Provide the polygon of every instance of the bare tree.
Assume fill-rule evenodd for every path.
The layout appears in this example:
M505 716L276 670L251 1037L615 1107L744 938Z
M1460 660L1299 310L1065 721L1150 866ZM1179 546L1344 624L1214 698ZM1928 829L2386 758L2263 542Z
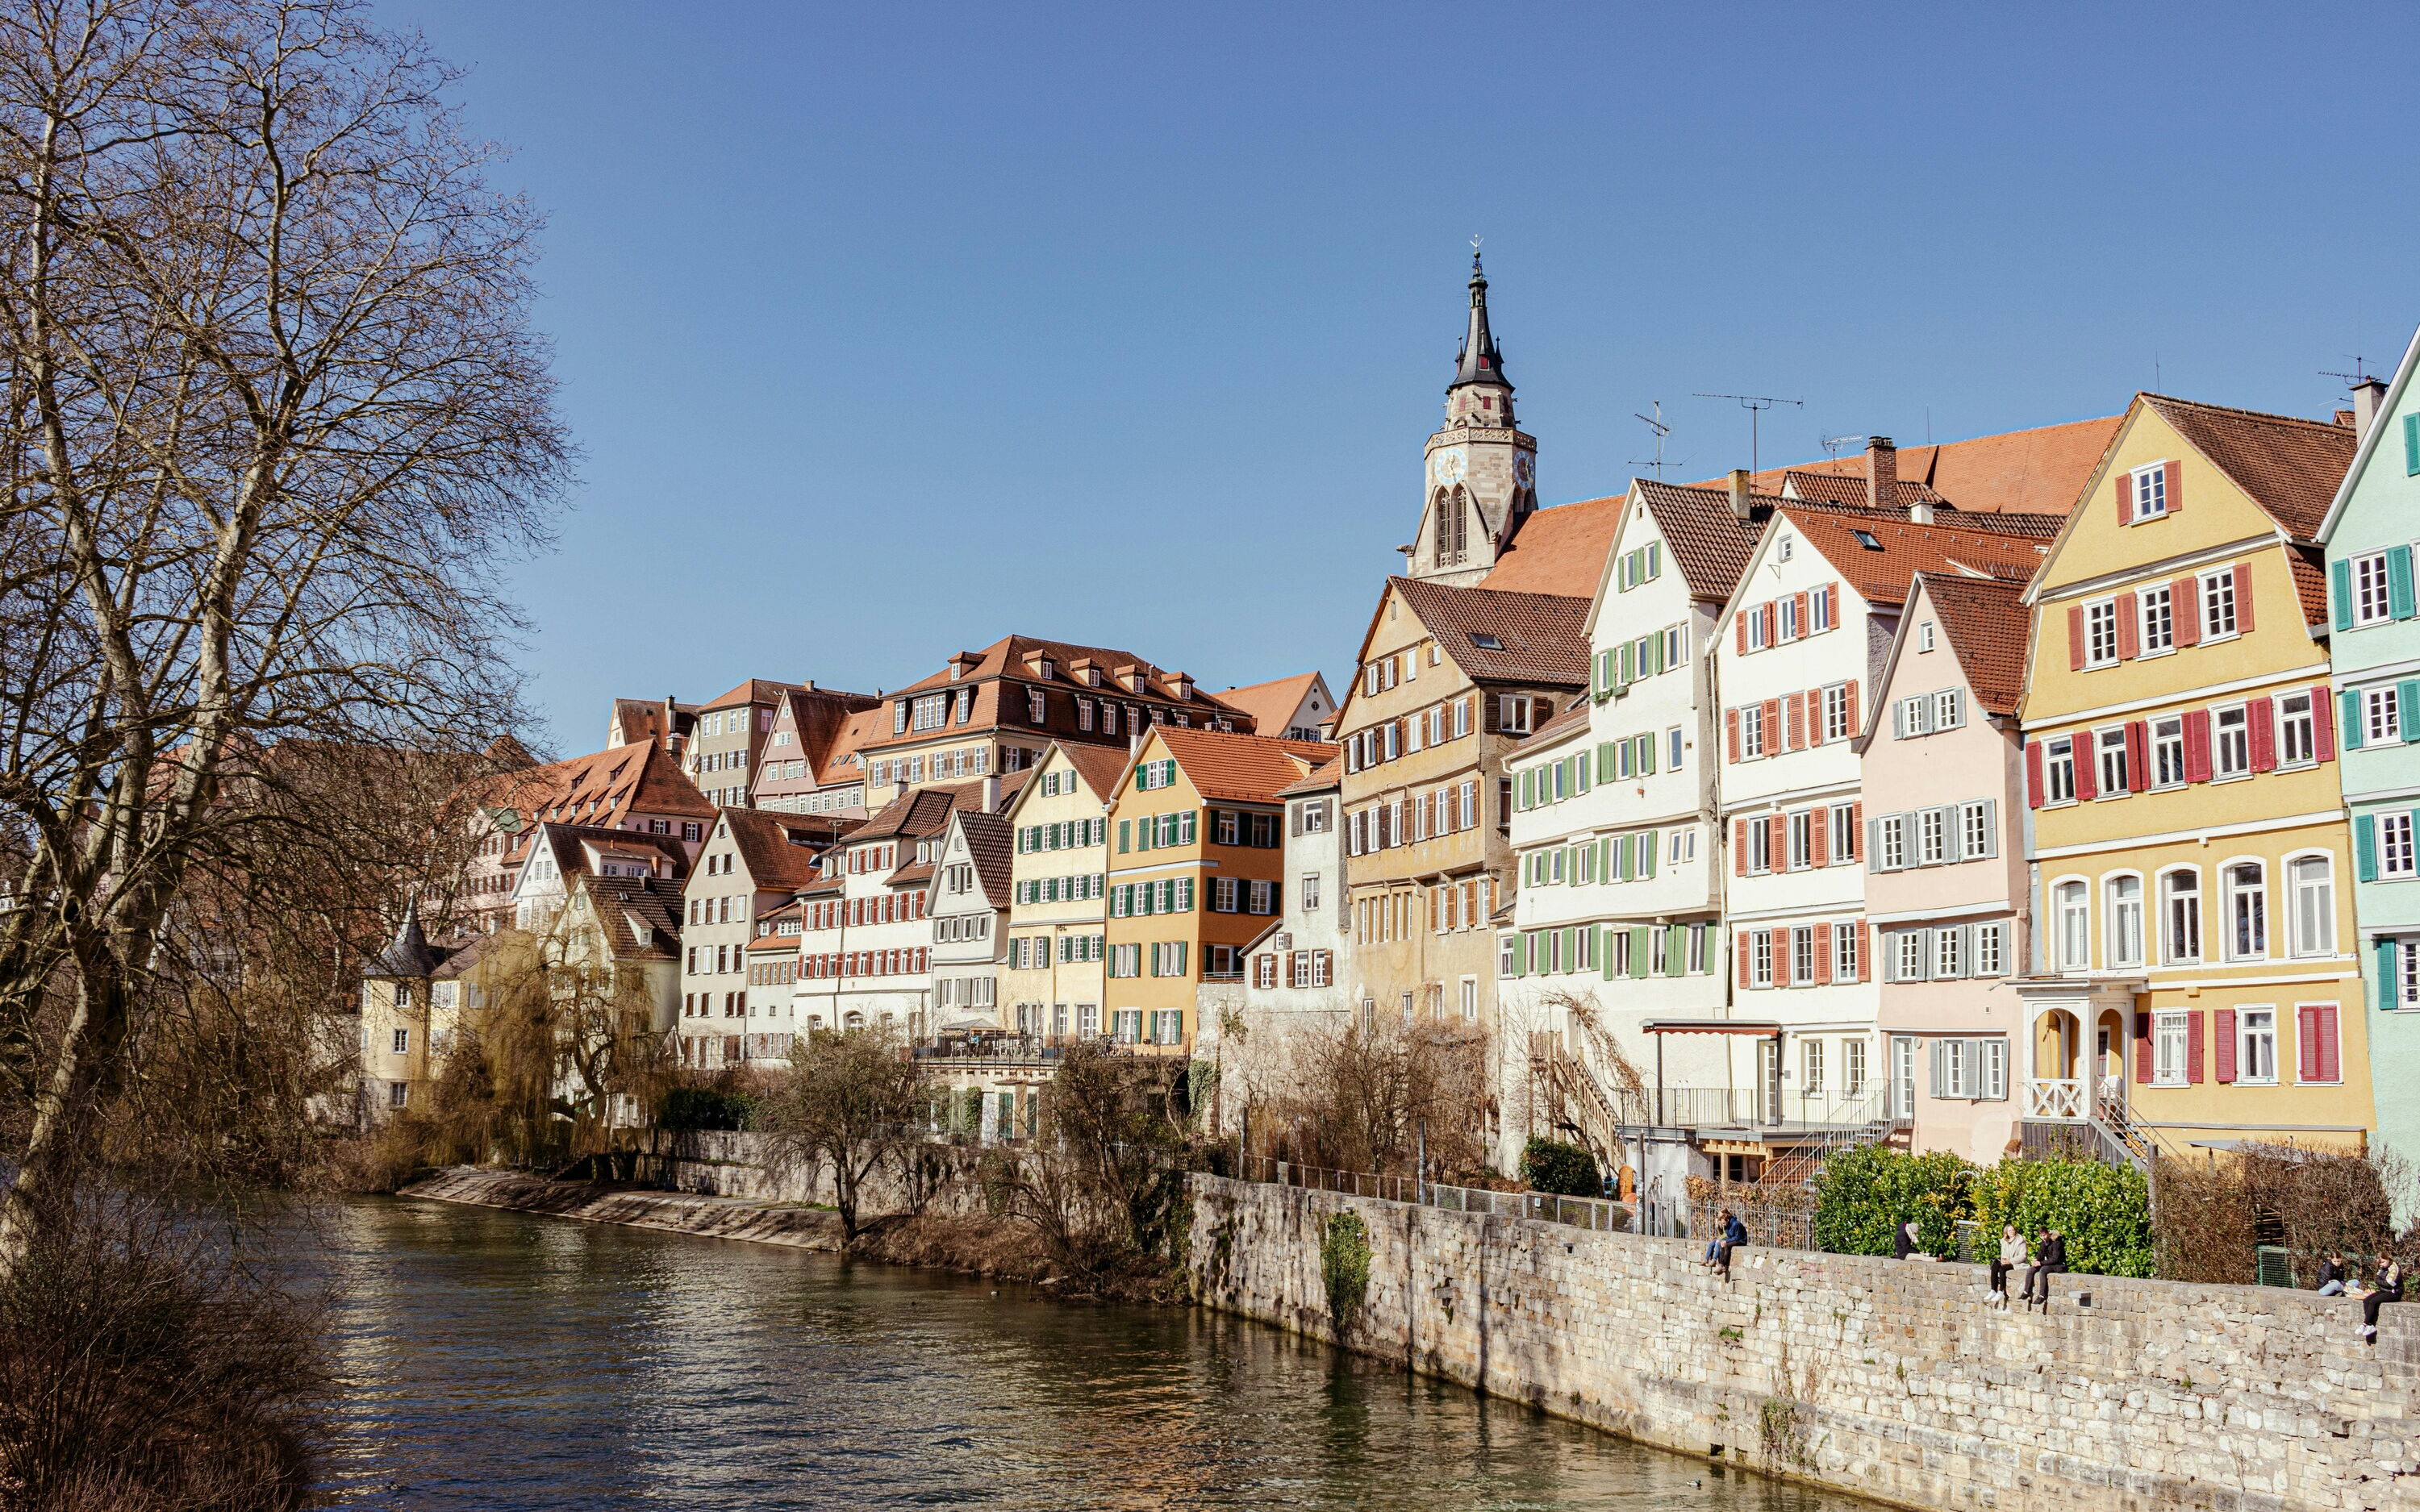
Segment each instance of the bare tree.
M493 148L463 140L442 95L455 77L414 39L377 32L351 0L29 0L0 14L0 341L8 388L0 414L0 853L14 869L0 930L0 1038L22 1047L29 1106L15 1181L0 1210L0 1274L26 1255L46 1191L122 1096L136 1007L199 872L242 856L236 835L258 820L283 771L270 757L289 737L471 758L520 718L505 640L519 626L499 583L497 563L543 541L567 467L542 343L529 328L532 214L483 180ZM54 1033L34 1027L57 1004ZM310 790L285 789L306 813Z
M797 1041L789 1073L759 1106L758 1122L788 1162L800 1165L828 1165L832 1173L835 1204L843 1223L845 1242L861 1232L861 1207L866 1182L903 1139L916 1138L912 1124L925 1104L918 1071L892 1027L879 1024L838 1032L820 1030Z
M1476 1027L1440 1019L1375 1020L1368 1025L1350 1019L1305 1029L1295 1053L1299 1077L1292 1094L1273 1100L1268 1112L1276 1148L1307 1164L1352 1170L1407 1171L1425 1126L1432 1170L1473 1170L1484 1162L1478 1116L1486 1100L1485 1038Z

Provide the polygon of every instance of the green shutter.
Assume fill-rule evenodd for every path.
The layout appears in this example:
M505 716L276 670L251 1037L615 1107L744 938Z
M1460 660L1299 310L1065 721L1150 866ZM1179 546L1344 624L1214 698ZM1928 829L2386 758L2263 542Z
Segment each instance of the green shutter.
M2352 627L2354 608L2352 600L2350 562L2346 560L2339 560L2331 564L2330 573L2334 629L2343 631Z
M1122 854L1127 853L1130 849L1132 820L1121 819L1118 823L1118 851Z
M2412 551L2410 545L2399 545L2388 549L2387 560L2391 613L2398 620L2412 618L2415 614Z
M1617 865L1619 880L1625 882L1635 878L1636 847L1634 835L1624 834L1617 839Z
M1537 768L1527 768L1521 774L1519 791L1519 806L1524 811L1537 806Z
M2395 939L2381 937L2374 942L2374 956L2378 980L2378 1007L2384 1011L2398 1008L2397 956L2397 943Z
M1572 759L1575 765L1576 780L1576 791L1580 794L1587 794L1590 789L1590 763L1584 752Z
M2354 820L2358 878L2365 883L2377 880L2378 873L2375 815L2360 814Z
M1668 670L1666 658L1666 636L1659 632L1649 638L1652 663L1651 675L1659 675Z
M1628 685L1635 680L1635 642L1624 642L1619 649L1619 672L1617 686L1617 692L1626 692Z
M1637 771L1642 775L1652 775L1656 771L1655 738L1652 733L1637 736L1638 748Z
M1614 779L1614 746L1612 742L1603 742L1597 747L1597 780L1601 783Z
M1638 836L1639 874L1645 878L1652 878L1656 873L1659 831L1647 831Z
M2397 683L2398 726L2401 740L2406 743L2420 741L2420 681L2405 680Z
M2402 423L2407 475L2420 475L2420 411L2403 416Z
M2341 748L2358 748L2364 744L2365 733L2362 716L2362 695L2358 690L2348 688L2339 693L2339 716L2336 732Z
M1679 925L1667 926L1665 937L1665 976L1676 978L1685 975L1687 944L1690 927Z
M1629 931L1631 943L1630 955L1631 969L1629 974L1635 978L1643 978L1649 975L1649 929L1645 926L1635 926Z

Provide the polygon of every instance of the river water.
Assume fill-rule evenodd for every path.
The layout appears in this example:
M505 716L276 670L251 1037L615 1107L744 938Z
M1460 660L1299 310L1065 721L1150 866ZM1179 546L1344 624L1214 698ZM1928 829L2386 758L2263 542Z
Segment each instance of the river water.
M1862 1504L1721 1471L1326 1349L1257 1324L1194 1312L1063 1304L1025 1288L799 1251L397 1198L348 1205L330 1232L339 1294L340 1370L346 1380L334 1475L344 1506L508 1509L1035 1508L1282 1507L1393 1509L1626 1508L1628 1512L1856 1512Z

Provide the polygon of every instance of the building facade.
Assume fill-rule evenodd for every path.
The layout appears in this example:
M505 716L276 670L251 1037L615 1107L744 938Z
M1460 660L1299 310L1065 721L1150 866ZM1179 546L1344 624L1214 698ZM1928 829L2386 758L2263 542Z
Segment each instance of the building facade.
M999 994L1001 967L1005 956L1011 879L1009 822L1004 816L968 809L954 810L938 851L932 884L931 931L935 1024L939 1031L1002 1027Z
M839 840L844 827L829 818L777 814L736 808L721 813L699 854L685 886L680 1013L676 1044L676 1063L692 1069L716 1069L758 1058L786 1059L789 1037L799 1031L796 1014L785 1001L777 1018L759 1017L773 1005L773 994L751 991L752 950L761 937L758 924L786 908L814 878L818 858Z
M1011 832L1011 880L1001 993L1010 1028L1057 1045L1107 1034L1103 995L1106 970L1109 806L1126 766L1125 755L1103 748L1054 742L1032 771L1006 815Z

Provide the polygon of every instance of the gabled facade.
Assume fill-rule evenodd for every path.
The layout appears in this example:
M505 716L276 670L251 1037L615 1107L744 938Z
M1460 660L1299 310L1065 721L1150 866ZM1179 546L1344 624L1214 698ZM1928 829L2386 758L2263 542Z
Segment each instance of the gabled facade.
M756 767L751 794L754 806L778 811L828 812L864 817L862 781L834 780L835 770L877 728L874 717L881 702L872 696L818 688L811 682L786 690L777 702Z
M717 811L681 769L677 756L659 740L637 743L482 779L463 795L474 846L466 872L463 913L474 925L491 930L510 921L521 870L536 851L540 824L628 830L679 841L693 856Z
M2029 950L2025 854L2028 836L2022 740L2015 718L2024 672L2025 618L2022 584L1923 571L1913 581L1877 687L1876 712L1855 742L1867 806L1865 885L1891 1119L1910 1120L1916 1150L1947 1149L1981 1165L1995 1163L2017 1134L2011 1072L2024 1048L2024 1009L2012 985Z
M752 678L701 706L683 753L684 765L701 790L719 808L751 808L753 803L752 780L768 746L777 713L790 694L800 690L800 685Z
M1321 672L1313 671L1226 690L1217 695L1222 702L1251 717L1255 732L1276 738L1316 741L1331 736L1338 705Z
M1003 815L961 809L954 810L939 849L932 889L931 928L936 1028L941 1030L1002 1027L998 992L1000 969L1005 955L1011 876L1010 823Z
M1123 755L1100 748L1054 742L1032 772L1006 816L1011 833L1011 879L1001 993L1010 1028L1056 1045L1107 1034L1103 992L1106 970L1109 806L1126 765Z
M2034 961L2019 990L2028 1007L2023 1115L2027 1131L2096 1130L2136 1155L2257 1140L2359 1148L2373 1115L2352 909L2350 834L2344 821L2325 643L2330 617L2314 535L2354 453L2350 428L2146 394L2136 396L2091 484L2027 594L2034 617L2023 719L2033 821Z
M527 931L542 930L564 906L581 876L653 878L676 896L688 872L690 846L672 835L597 826L540 823L508 896L514 927Z
M770 995L751 994L752 949L761 937L758 924L787 906L815 877L817 859L837 842L847 827L827 817L787 815L736 809L722 811L695 860L685 889L678 1063L688 1068L715 1068L753 1058L786 1058L788 1040L781 1039L778 1053L767 1037L797 1034L796 1013L787 1010L770 1022L751 1015L772 1002Z
M1198 1035L1199 989L1205 982L1241 980L1247 948L1283 909L1283 803L1278 795L1335 755L1334 746L1163 727L1143 739L1111 796L1106 971L1109 1030L1119 1042L1170 1054L1191 1054Z
M2317 533L2327 555L2331 680L2338 709L2340 779L2353 840L2357 935L2379 1138L2396 1151L2420 1151L2420 865L2415 865L2415 826L2420 826L2420 599L2415 598L2413 560L2420 524L2420 339L2416 336L2390 383L2354 390L2359 450Z

